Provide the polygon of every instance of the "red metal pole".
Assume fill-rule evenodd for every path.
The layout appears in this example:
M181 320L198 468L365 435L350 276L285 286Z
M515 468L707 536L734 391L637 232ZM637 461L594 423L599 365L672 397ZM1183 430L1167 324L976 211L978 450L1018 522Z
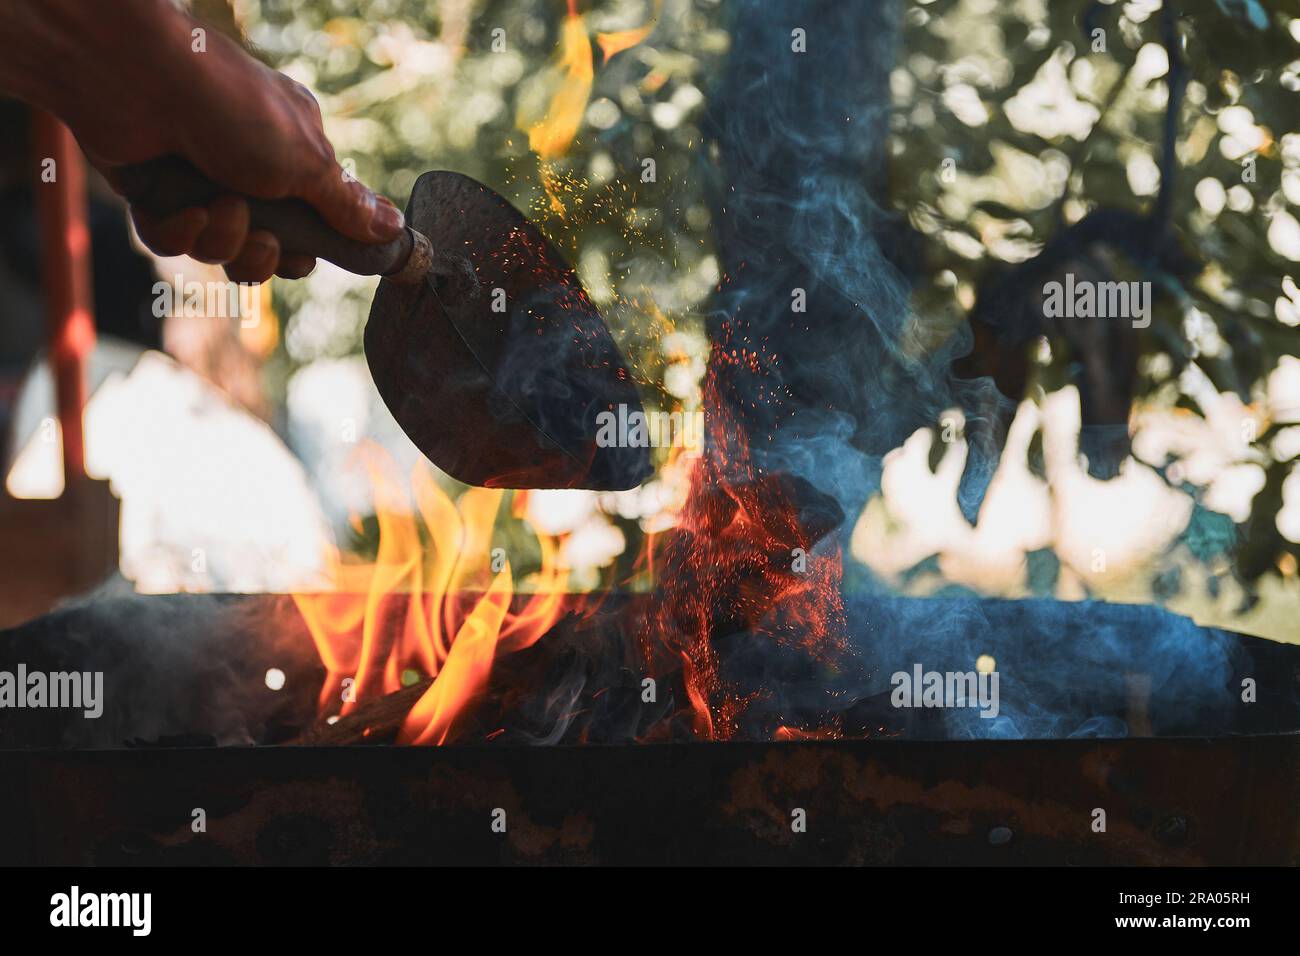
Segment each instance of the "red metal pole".
M35 191L42 237L43 282L51 366L56 387L57 408L62 434L65 491L85 475L84 412L87 395L85 367L95 343L85 169L81 152L70 131L53 116L40 110L34 112L33 139L37 164Z

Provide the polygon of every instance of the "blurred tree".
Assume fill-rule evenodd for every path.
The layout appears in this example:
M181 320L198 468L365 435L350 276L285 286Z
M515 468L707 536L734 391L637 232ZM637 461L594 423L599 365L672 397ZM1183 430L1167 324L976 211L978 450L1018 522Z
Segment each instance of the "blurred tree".
M1263 427L1244 426L1237 461L1259 470L1259 490L1238 535L1198 533L1197 561L1235 555L1235 571L1248 583L1280 568L1294 576L1300 545L1278 528L1285 478L1294 468L1296 424L1269 404L1267 379L1300 345L1300 293L1295 276L1300 254L1300 134L1293 131L1300 80L1298 0L1183 0L1165 11L1158 0L895 0L903 17L901 40L891 78L888 199L922 241L892 250L914 285L915 348L938 349L969 322L977 347L959 372L991 375L1009 399L1075 381L1097 444L1085 449L1100 476L1128 449L1126 423L1133 404L1204 413L1205 391L1236 394ZM318 92L332 140L360 177L402 202L419 172L437 166L480 177L528 211L569 255L628 355L648 399L665 407L696 407L707 344L700 315L721 277L701 164L708 160L703 118L729 44L720 0L320 0L245 0L236 6L248 36L266 59ZM372 283L328 275L275 286L279 313L288 316L277 372L281 382L304 363L357 352ZM1047 327L1039 298L1045 275L1066 272L1151 281L1156 291L1152 324L1141 331L1091 325ZM1152 462L1171 483L1203 497L1168 458ZM575 111L541 139L535 129L559 108Z
M1178 406L1203 415L1204 381L1252 406L1242 421L1239 460L1258 467L1261 485L1239 544L1228 538L1212 557L1236 553L1235 570L1246 583L1281 568L1294 575L1300 544L1281 535L1282 481L1294 466L1295 443L1274 441L1296 422L1268 406L1267 381L1282 357L1300 349L1300 304L1295 281L1300 242L1294 207L1300 203L1300 137L1294 131L1300 82L1300 4L1233 0L1100 2L917 0L906 4L903 57L895 74L894 170L921 173L893 178L892 199L927 240L916 296L918 314L948 317L930 330L941 339L970 319L976 349L957 369L964 375L991 374L1006 396L1017 401L1033 386L1079 385L1085 426L1082 444L1094 474L1105 477L1128 450L1126 427L1132 405ZM1150 280L1155 291L1153 322L1141 331L1102 322L1047 323L1042 308L1042 285L1067 271L1081 278ZM1201 495L1169 460L1151 461L1171 484Z

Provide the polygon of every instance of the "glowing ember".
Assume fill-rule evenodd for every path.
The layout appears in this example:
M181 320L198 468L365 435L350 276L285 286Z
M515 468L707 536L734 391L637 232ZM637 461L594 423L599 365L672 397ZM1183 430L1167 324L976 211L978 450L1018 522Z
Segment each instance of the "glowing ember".
M643 650L652 668L662 649L680 659L696 735L726 740L737 735L737 723L752 697L725 685L719 671L718 638L739 633L745 641L769 642L795 649L812 660L828 665L846 646L846 627L840 589L842 566L840 553L810 557L820 531L800 515L799 487L778 475L764 474L753 466L746 438L720 396L720 377L737 364L751 368L758 359L742 351L716 346L704 388L709 441L705 455L696 461L689 494L678 529L670 536L664 560L661 597L645 626ZM775 739L835 735L835 728L801 728L782 726L771 731Z

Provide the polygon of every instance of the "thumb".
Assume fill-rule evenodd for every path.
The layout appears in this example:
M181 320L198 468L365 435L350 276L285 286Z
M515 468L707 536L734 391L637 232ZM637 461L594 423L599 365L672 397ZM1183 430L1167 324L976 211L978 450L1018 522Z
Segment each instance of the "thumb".
M363 241L382 242L392 240L400 234L404 225L404 217L400 211L385 199L377 195L334 161L325 164L321 172L309 178L300 191L301 196L318 210L329 225L347 236Z

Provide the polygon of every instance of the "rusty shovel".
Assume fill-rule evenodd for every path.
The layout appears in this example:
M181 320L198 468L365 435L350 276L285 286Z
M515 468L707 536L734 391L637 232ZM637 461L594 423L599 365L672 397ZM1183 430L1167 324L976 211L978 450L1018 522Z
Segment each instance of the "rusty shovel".
M406 211L407 227L399 238L384 244L366 244L338 234L304 201L247 198L252 226L276 234L284 251L320 257L356 274L381 276L364 334L365 354L379 393L406 434L434 464L463 483L493 487L621 490L637 486L653 472L647 448L599 439L604 412L622 420L643 409L628 369L602 318L561 253L509 201L476 180L454 172L429 171L416 180ZM127 199L158 217L192 206L205 205L224 191L186 161L169 156L117 171Z

